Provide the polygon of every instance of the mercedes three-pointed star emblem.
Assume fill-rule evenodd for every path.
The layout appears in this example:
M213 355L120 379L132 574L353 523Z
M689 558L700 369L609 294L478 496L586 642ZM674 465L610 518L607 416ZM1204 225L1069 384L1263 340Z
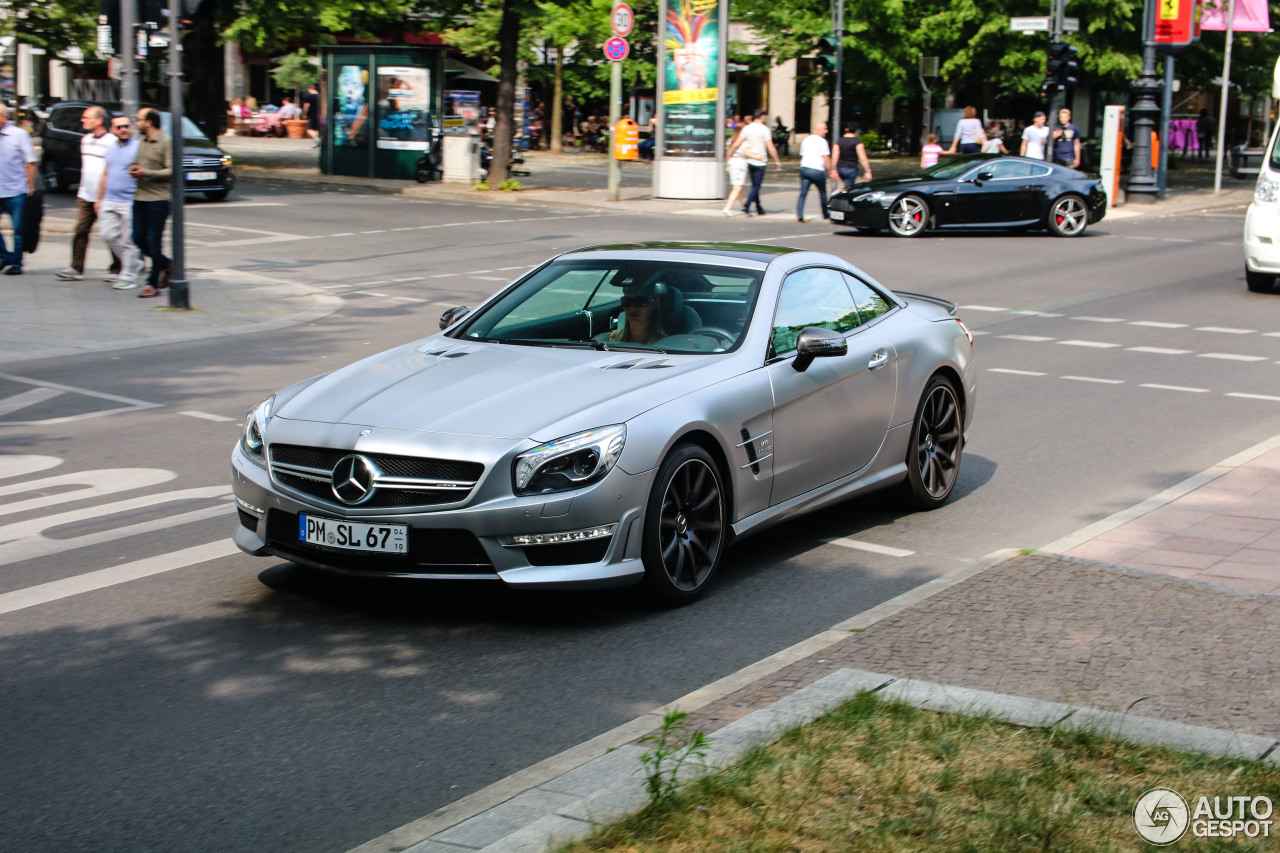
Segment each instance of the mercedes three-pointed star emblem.
M375 471L371 462L362 455L352 454L341 458L334 467L331 478L333 492L338 499L349 506L364 503L373 494Z

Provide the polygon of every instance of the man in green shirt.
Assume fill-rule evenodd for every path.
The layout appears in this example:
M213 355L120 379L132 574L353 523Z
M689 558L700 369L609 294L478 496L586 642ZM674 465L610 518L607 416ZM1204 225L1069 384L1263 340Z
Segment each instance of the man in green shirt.
M139 110L136 123L143 136L129 174L137 180L137 188L133 207L133 239L140 249L152 262L147 285L138 295L145 298L157 296L169 284L172 262L162 253L164 229L171 207L172 147L170 137L162 132L160 114L154 109Z

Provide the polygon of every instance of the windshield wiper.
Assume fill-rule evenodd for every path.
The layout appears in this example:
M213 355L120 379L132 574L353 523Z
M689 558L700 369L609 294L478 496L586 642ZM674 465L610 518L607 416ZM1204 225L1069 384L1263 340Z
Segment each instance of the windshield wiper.
M660 354L666 354L665 350L658 349L641 345L628 345L624 343L615 342L611 342L608 348L609 351L621 351L640 352Z

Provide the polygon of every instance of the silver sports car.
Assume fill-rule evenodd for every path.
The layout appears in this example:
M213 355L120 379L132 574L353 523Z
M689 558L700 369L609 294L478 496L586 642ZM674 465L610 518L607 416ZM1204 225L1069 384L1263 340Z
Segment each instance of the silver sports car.
M703 592L733 539L868 490L894 486L915 509L943 505L954 488L976 396L972 337L947 300L890 291L844 260L829 254L744 244L634 243L591 247L561 254L518 279L473 310L454 308L440 320L444 331L289 387L252 408L232 457L232 476L240 522L233 538L243 551L353 575L500 580L512 586L558 588L643 584L664 603L688 602Z

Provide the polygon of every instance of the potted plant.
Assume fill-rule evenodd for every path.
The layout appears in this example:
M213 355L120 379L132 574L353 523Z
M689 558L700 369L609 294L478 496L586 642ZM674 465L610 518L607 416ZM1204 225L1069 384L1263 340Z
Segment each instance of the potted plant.
M294 53L288 54L281 59L279 66L271 72L276 85L283 89L292 89L294 93L294 104L300 104L300 90L318 82L319 76L318 69L305 50L300 49ZM283 122L287 137L291 139L304 139L307 124L306 120L299 118L287 119Z

